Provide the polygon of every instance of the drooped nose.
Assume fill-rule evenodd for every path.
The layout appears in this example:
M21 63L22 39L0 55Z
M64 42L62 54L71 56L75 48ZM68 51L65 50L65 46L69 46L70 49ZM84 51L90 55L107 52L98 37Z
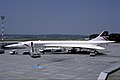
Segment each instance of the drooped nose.
M24 48L26 47L22 44L13 44L5 46L6 47L12 49L10 48L14 49L18 49L21 48L19 49Z

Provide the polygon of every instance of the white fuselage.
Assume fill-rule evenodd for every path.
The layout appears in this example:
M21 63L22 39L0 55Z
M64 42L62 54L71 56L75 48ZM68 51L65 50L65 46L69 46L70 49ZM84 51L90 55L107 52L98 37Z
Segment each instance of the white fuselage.
M27 48L25 47L30 47L31 46L31 42L33 42L35 47L46 47L44 46L48 47L54 47L58 46L59 47L60 46L61 48L61 45L68 45L69 48L69 46L72 47L72 45L82 45L82 46L87 45L96 45L105 44L113 42L114 41L74 41L76 40L72 41L73 40L69 41L32 41L20 42L17 44L9 45L6 47L18 47L18 48L22 47ZM62 46L65 47L67 46ZM54 46L52 46L52 45L53 45ZM76 46L76 47L77 47L78 46Z

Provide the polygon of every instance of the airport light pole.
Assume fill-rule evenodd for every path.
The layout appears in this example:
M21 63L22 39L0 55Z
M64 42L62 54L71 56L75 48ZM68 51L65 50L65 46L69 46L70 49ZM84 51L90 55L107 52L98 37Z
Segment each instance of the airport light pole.
M5 18L5 16L0 16L2 21L2 26L1 24L2 30L1 36L2 42L1 48L2 47L4 46L4 23L3 22Z

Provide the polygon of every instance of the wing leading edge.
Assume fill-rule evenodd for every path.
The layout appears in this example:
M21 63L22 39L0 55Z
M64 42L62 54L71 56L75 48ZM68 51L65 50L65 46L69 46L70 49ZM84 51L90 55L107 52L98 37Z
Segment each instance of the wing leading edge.
M42 46L49 47L70 47L74 48L72 47L77 48L81 48L94 49L100 49L98 50L102 49L106 49L100 46L89 44L46 44Z

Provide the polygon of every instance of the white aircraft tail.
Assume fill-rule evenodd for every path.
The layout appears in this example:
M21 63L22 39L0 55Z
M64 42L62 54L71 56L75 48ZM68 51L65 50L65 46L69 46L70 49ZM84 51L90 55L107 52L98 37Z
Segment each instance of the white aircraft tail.
M89 41L109 41L108 38L109 38L108 31L104 31L101 33L95 38Z

